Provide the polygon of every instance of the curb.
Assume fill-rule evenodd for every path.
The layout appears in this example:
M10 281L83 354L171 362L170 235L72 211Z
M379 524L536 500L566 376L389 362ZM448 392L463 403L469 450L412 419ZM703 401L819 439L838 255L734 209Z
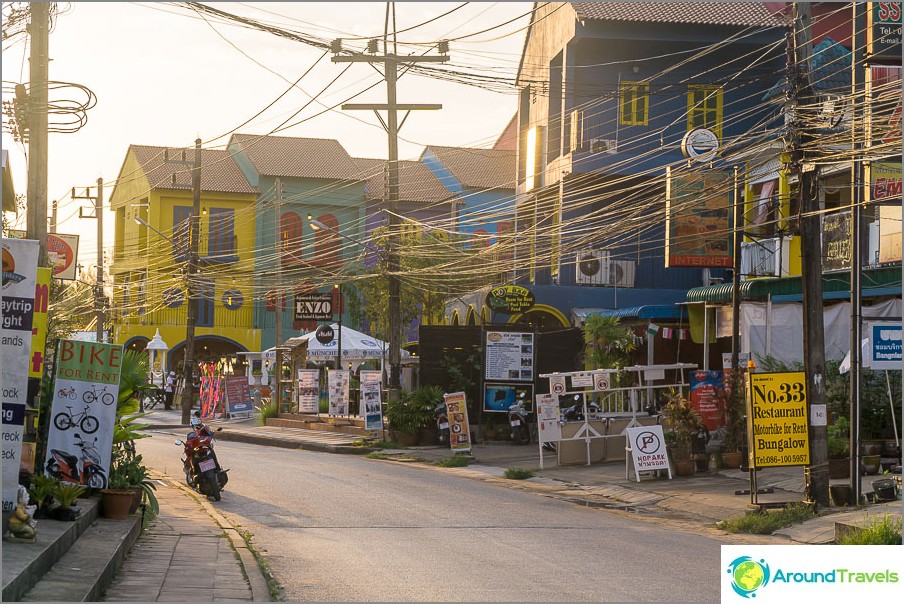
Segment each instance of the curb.
M233 548L239 556L240 564L247 579L252 593L252 601L271 601L270 590L264 571L254 554L237 528L218 510L205 498L201 497L193 490L166 475L163 479L183 492L189 495L199 503L205 511L223 531ZM257 569L256 573L251 569Z
M283 439L268 435L256 435L243 432L229 431L225 430L216 434L217 440L239 442L256 445L339 454L346 454L365 455L376 450L372 447L358 447L347 445L338 445L322 443L317 443L287 438Z

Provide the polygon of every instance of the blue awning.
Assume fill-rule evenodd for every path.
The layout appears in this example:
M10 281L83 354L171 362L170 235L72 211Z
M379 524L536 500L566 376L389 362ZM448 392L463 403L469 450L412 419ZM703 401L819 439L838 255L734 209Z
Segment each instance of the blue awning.
M616 309L574 308L572 312L574 315L582 320L589 316L598 316L624 318L645 319L666 320L671 319L678 320L685 318L683 306L673 305L644 305Z

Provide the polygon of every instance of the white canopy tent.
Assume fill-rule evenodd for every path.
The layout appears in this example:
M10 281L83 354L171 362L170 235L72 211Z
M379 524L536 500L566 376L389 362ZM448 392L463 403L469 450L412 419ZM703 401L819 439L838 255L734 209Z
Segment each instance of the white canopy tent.
M381 369L388 358L389 346L386 342L348 327L341 326L341 352L344 365L351 364L354 370L365 361L371 359L378 359L381 363ZM322 345L315 337L315 332L310 332L304 335L288 339L282 346L292 348L307 342L307 360L315 362L335 362L339 345L338 338L340 331L338 324L333 322L332 327L335 335L332 341ZM411 357L409 351L401 350L400 355L403 360Z

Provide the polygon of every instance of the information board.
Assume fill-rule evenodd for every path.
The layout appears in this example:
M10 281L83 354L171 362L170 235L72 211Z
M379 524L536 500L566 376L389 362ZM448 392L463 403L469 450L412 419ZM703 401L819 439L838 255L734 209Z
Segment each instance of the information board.
M359 375L360 381L360 398L361 402L359 410L359 414L363 414L365 421L365 429L378 431L383 429L382 404L381 396L382 378L382 372L378 370L361 370Z
M489 331L486 336L485 359L485 380L490 381L534 381L534 333Z
M748 446L753 455L753 467L767 467L808 465L810 461L809 451L806 379L804 372L783 372L779 373L754 373L748 375L747 401L748 423Z
M311 413L315 414L319 412L319 370L315 369L297 369L297 400L300 413Z
M253 403L251 395L249 382L247 376L232 376L225 378L225 387L227 407L227 411L230 415L234 414L245 413L249 414L253 412Z

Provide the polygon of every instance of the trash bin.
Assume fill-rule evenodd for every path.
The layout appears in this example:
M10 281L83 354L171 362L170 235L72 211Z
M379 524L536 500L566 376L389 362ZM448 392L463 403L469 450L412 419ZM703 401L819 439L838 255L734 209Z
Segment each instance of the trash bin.
M896 492L896 483L894 479L885 478L876 480L871 483L874 492L878 501L892 501L897 499Z

